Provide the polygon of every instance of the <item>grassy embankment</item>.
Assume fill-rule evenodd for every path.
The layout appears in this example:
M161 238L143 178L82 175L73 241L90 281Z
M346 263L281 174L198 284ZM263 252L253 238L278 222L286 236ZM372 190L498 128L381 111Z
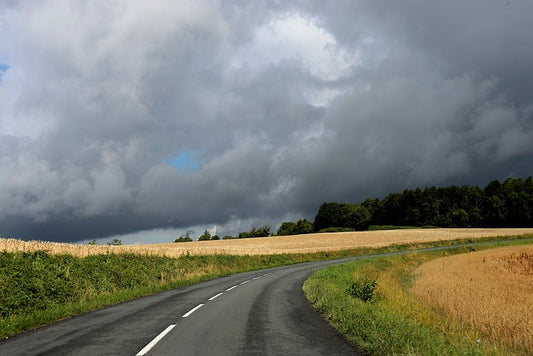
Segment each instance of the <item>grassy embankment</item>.
M238 255L221 254L192 255L186 254L176 258L156 256L153 249L144 254L123 252L119 253L111 253L122 249L114 249L98 254L82 257L55 251L48 252L31 250L40 244L14 244L10 241L4 246L4 252L0 252L0 337L4 337L48 323L75 315L132 299L200 281L234 273L302 262L395 251L433 246L448 246L473 240L463 239L390 245L374 248L370 247L323 252L262 255ZM7 247L15 248L24 247L25 252L18 251L6 252ZM498 239L494 237L475 238L475 241ZM260 242L270 240L266 239L245 239ZM46 248L58 246L52 244L44 244ZM74 250L81 248L73 245ZM246 244L252 241L241 241ZM517 239L525 236L516 236ZM62 248L69 247L63 244Z
M430 355L442 354L451 355L485 354L506 355L514 354L523 355L533 353L533 346L523 329L516 329L517 321L511 320L506 308L515 309L517 305L501 304L498 312L486 312L486 305L481 305L469 313L463 309L452 307L448 297L442 298L443 304L436 303L438 297L454 295L459 296L459 305L483 304L487 300L493 302L496 296L506 293L512 295L513 291L496 290L505 286L495 286L496 292L491 297L482 295L474 288L468 293L458 293L466 290L472 276L461 273L467 269L465 264L451 272L442 270L444 260L434 260L442 257L507 245L502 243L440 251L409 254L360 260L330 267L317 272L304 284L304 291L316 309L320 312L352 343L365 352L378 355L403 354ZM445 279L450 273L465 284L453 283L456 290L449 293L447 288L436 283L440 278ZM471 271L486 284L495 283L494 270L485 276L480 268L472 267ZM431 273L424 275L418 267L432 260L438 265L432 265ZM427 284L416 286L417 297L412 289L420 272ZM523 288L516 288L517 295L516 304L521 304ZM504 264L517 258L508 256L497 260ZM526 310L532 306L520 306L519 310ZM521 244L526 242L517 241L511 244ZM520 320L520 313L514 313ZM445 285L452 287L449 281ZM361 298L370 300L365 302Z

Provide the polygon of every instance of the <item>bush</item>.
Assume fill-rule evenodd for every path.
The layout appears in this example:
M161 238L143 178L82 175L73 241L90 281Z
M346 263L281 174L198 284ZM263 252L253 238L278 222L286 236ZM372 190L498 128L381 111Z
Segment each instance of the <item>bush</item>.
M371 280L367 278L364 278L353 282L349 289L349 293L353 296L366 302L370 302L375 300L374 290L377 286L376 280Z

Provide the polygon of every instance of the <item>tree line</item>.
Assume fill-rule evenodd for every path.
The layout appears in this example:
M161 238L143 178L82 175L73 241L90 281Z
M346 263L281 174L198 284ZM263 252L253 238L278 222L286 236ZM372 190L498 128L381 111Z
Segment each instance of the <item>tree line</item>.
M222 238L224 240L229 239L250 238L263 237L267 237L272 235L270 226L265 225L261 227L255 227L248 231L240 232L237 236L227 235ZM217 235L213 235L206 229L203 234L198 237L198 241L218 240L222 239ZM177 238L174 242L189 242L193 241L190 231L187 231L185 236L181 236Z
M289 221L283 222L275 235L292 235L319 232L329 232L366 230L374 226L381 228L385 226L400 227L404 226L417 227L449 227L453 228L480 227L496 228L501 227L533 227L533 177L523 178L509 178L501 182L494 180L482 189L476 186L465 185L461 186L435 187L407 189L400 193L391 193L381 199L368 198L361 202L353 203L325 202L320 206L313 222L303 219L293 222ZM265 237L272 235L271 226L263 226L247 232L242 232L235 236L224 236L223 239ZM217 236L211 236L206 230L199 240L221 239ZM192 241L188 233L185 237L177 238L176 242Z
M354 230L366 230L369 226L374 225L455 227L533 227L533 180L531 176L526 179L509 178L502 182L496 180L491 182L483 189L476 186L458 186L407 189L400 193L392 193L381 199L367 199L361 202L352 204L331 202L322 204L315 218L314 231L320 231L333 228L346 228Z

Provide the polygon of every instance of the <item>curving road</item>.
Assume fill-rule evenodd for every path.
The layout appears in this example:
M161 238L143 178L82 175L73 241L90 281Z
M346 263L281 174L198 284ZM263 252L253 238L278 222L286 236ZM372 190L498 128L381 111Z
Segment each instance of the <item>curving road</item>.
M303 295L301 286L312 270L345 260L314 262L238 274L177 289L128 302L66 320L4 340L0 341L0 355L129 355L358 355L357 351L351 346L313 310Z
M313 262L237 274L149 296L103 309L56 323L0 341L0 356L33 355L91 355L249 355L359 355L358 351L351 346L315 312L305 298L301 289L302 284L312 271L330 265L356 259L454 248L490 244L494 242L487 241L457 245L363 256L327 261Z

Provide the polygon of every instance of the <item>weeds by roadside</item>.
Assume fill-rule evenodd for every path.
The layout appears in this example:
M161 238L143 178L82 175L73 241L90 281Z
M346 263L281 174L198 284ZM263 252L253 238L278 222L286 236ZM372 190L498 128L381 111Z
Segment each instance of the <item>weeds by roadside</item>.
M450 355L526 355L525 349L511 345L502 346L502 342L491 342L475 329L464 325L417 301L409 292L413 282L412 272L420 265L434 258L472 251L471 247L450 250L410 254L352 261L345 264L332 266L314 273L305 283L303 288L307 297L316 309L355 346L366 353L376 355L404 354L431 355L443 354ZM476 246L477 250L490 248L490 245Z

